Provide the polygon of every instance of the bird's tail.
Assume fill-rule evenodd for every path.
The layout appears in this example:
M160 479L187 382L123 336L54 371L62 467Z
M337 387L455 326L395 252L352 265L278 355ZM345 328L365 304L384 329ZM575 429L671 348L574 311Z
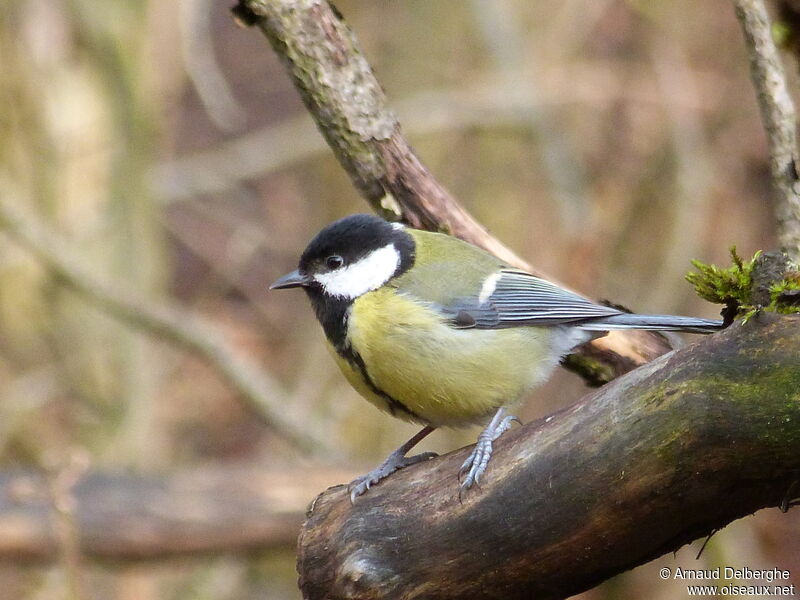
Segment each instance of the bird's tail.
M723 328L723 321L719 320L667 315L646 315L622 313L580 323L579 328L588 331L604 331L620 329L636 329L670 331L681 331L695 333L712 333Z

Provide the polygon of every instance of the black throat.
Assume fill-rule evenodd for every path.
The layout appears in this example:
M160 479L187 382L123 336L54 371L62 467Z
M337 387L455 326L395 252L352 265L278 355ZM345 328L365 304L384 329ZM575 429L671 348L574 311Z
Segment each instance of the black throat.
M309 244L300 259L299 270L304 273L313 273L318 269L323 268L325 258L331 255L337 255L343 258L346 265L355 263L371 252L391 244L399 254L400 259L396 269L390 279L399 276L409 270L415 262L416 246L414 239L405 228L399 227L372 215L350 215L324 228ZM317 318L321 324L328 339L340 355L352 362L352 353L347 342L347 324L350 309L355 299L326 294L322 286L315 282L305 288Z
M349 346L347 342L347 321L353 301L345 298L338 298L324 294L321 288L315 286L305 288L316 316L322 327L327 338L338 354L351 361L352 359L348 356Z
M318 288L305 288L310 299L316 315L324 330L325 334L339 356L360 372L364 381L373 392L384 399L391 414L404 413L420 423L425 421L402 403L385 392L373 381L362 358L347 341L347 331L349 311L353 301L326 296Z
M314 267L320 265L326 256L336 254L344 258L346 264L356 261L371 251L392 243L400 256L399 264L390 279L401 275L413 266L415 259L415 240L405 229L396 227L376 217L367 215L355 215L336 222L324 230L311 242L301 258L299 268L302 273L314 272ZM355 299L326 294L322 286L315 282L304 288L309 298L316 316L322 326L327 338L339 356L360 372L365 382L374 393L383 398L392 414L403 413L420 422L425 421L400 402L382 390L371 377L363 359L348 341L347 335L352 306Z

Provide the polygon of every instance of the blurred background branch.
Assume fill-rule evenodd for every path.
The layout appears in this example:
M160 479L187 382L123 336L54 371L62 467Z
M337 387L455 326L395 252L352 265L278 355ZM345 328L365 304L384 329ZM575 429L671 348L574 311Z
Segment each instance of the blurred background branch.
M223 131L235 131L241 129L246 123L247 116L245 110L237 101L214 54L210 19L211 15L212 0L179 0L179 20L182 57L186 66L187 73L210 119Z
M569 146L570 141L560 134L562 127L558 112L542 102L539 88L540 70L534 48L526 44L527 40L522 25L516 17L516 5L510 0L494 1L490 10L479 0L471 0L471 6L477 30L482 36L494 62L499 76L493 87L505 97L527 103L527 110L521 115L540 140L541 161L550 183L552 198L559 208L566 229L577 232L583 228L589 215L588 205L589 197L586 189L584 168L581 159ZM603 11L603 2L599 2L599 11Z
M310 498L320 489L357 476L356 472L317 467L290 471L277 469L205 467L201 469L178 471L164 477L99 472L81 473L65 489L60 482L72 475L71 469L56 473L51 484L38 472L19 472L0 474L0 561L54 562L60 557L64 512L69 511L68 549L74 572L81 569L75 558L112 561L151 561L171 557L226 552L243 553L293 547Z
M294 417L281 402L288 395L277 382L243 356L236 353L213 327L196 316L187 314L177 306L162 302L147 301L122 282L108 283L97 280L62 239L4 197L0 197L0 228L38 258L62 283L75 291L86 300L96 304L112 316L138 329L167 340L183 348L199 354L223 375L252 410L253 416L264 422L305 452L332 453L333 449L329 440L313 429L313 424Z
M800 177L798 161L797 122L795 107L788 89L782 61L774 42L770 18L763 0L734 0L737 16L742 26L750 59L751 74L757 93L762 119L769 143L770 164L773 182L776 193L776 214L778 225L778 237L783 250L796 262L800 262Z

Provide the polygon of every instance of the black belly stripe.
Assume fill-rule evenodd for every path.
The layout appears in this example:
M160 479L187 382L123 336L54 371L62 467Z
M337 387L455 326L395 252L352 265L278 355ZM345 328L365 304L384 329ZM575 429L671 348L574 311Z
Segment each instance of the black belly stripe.
M386 402L391 415L395 416L398 411L407 414L415 420L422 422L428 422L422 418L402 403L388 394L376 385L369 375L364 362L360 355L354 352L348 344L347 349L344 353L340 352L341 355L353 365L358 368L365 382L372 391Z
M371 391L383 399L387 404L390 414L395 415L399 412L403 413L420 422L427 423L427 421L419 416L402 403L385 392L372 380L360 355L353 350L347 339L347 323L352 300L324 296L318 288L305 288L319 321L322 325L327 338L338 354L350 364L359 370L364 381Z

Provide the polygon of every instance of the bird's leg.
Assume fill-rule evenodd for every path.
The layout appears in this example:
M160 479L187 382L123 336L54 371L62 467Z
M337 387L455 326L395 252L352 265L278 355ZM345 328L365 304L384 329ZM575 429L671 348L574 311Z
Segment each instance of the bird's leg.
M426 452L410 457L405 456L415 445L436 429L430 425L425 427L391 454L387 458L379 467L360 477L351 482L348 487L352 504L356 497L363 494L373 485L400 469L439 456L434 452Z
M493 451L492 443L509 428L513 421L520 422L516 416L506 415L507 410L502 406L495 414L491 421L479 436L475 446L459 471L459 478L465 476L461 484L459 496L465 491L478 483L481 476L485 471Z

